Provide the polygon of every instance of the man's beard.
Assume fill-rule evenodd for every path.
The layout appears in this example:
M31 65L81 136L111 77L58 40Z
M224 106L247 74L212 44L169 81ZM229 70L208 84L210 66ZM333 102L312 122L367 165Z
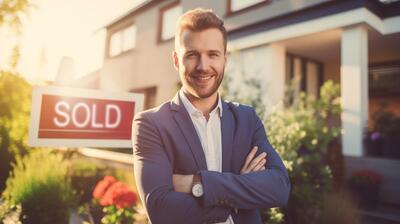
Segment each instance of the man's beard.
M224 68L220 74L218 74L214 69L214 74L212 78L216 79L215 80L211 87L210 91L203 93L201 91L197 91L196 85L194 84L194 80L193 82L189 82L187 79L185 80L186 84L190 89L188 89L186 90L192 93L190 94L197 98L203 99L208 98L218 91L218 89L222 82L224 75ZM197 75L192 74L189 76L191 79L195 79L192 77L203 76L200 74L195 74Z

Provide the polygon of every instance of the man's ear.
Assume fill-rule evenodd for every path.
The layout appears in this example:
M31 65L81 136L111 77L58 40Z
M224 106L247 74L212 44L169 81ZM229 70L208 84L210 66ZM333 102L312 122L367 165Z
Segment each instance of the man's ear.
M178 72L179 70L179 62L177 52L175 50L172 52L172 56L174 67Z

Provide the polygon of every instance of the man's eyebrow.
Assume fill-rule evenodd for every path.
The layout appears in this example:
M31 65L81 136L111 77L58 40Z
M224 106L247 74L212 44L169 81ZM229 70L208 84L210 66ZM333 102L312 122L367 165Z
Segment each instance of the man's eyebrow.
M195 50L189 50L184 53L185 55L188 54L193 53L197 53L197 51Z
M211 50L207 51L210 53L214 53L221 54L221 51L217 50Z

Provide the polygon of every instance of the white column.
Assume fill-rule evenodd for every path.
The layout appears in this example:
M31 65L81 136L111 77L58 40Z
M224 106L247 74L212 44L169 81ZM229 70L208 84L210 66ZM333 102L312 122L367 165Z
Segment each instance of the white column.
M264 102L268 105L277 106L284 99L286 70L286 50L283 45L277 44L272 43L267 46L266 51L265 65L267 78L265 79L267 80L265 88L268 91L265 91L266 96L262 98L270 100L268 102Z
M342 125L344 132L342 136L342 146L344 155L355 156L363 156L363 134L367 127L368 117L368 36L366 28L360 25L360 26L349 28L343 31L341 38L341 95L343 111L341 115Z

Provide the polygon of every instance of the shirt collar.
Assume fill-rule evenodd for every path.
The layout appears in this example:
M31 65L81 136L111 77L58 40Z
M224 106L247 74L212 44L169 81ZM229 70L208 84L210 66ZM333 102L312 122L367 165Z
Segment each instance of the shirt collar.
M179 96L185 108L191 116L192 115L203 115L201 111L200 111L196 108L194 106L189 100L184 93L182 87L179 92ZM209 113L212 114L218 112L219 112L220 117L222 117L222 103L220 95L218 93L218 101L217 106Z

